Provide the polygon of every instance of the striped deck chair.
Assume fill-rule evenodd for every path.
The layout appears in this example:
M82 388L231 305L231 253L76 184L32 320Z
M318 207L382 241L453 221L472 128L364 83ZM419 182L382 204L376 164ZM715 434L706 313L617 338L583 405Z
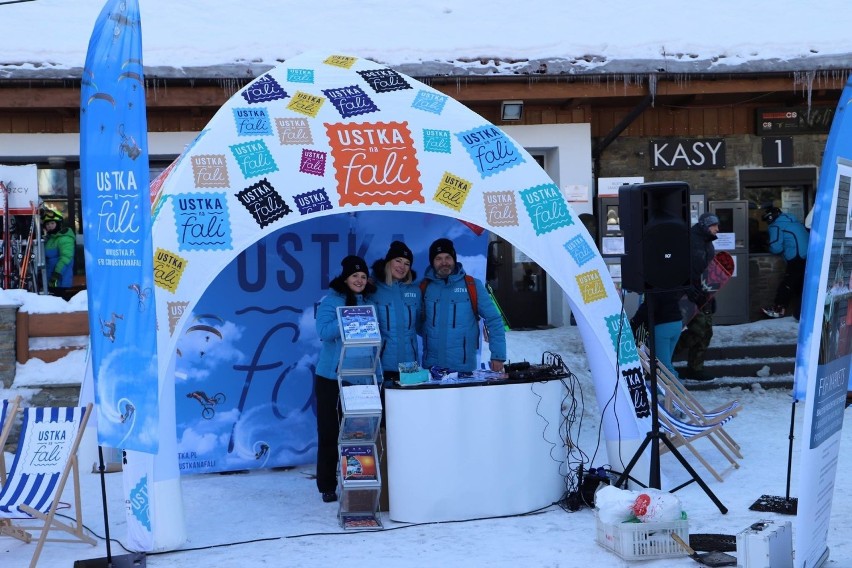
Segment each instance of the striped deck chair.
M32 407L24 409L21 432L12 466L7 481L0 491L0 535L7 535L28 543L32 541L31 532L40 531L40 536L30 564L31 568L35 567L44 544L48 540L59 542L84 542L94 546L96 541L84 533L77 462L77 453L86 424L92 411L92 403L84 407ZM76 517L70 524L58 521L56 514L69 474L73 477L74 506ZM75 537L48 539L50 529L62 530Z
M667 367L658 361L657 370L657 378L658 394L669 412L687 422L691 422L698 425L719 423L735 416L743 409L742 405L736 400L708 411L700 402ZM738 458L742 459L741 447L724 428L719 428L718 432L711 436L711 442L724 444ZM640 348L640 360L645 372L650 374L650 367L647 350Z
M658 403L658 415L660 430L666 434L676 447L686 446L693 454L718 481L724 481L723 477L715 470L692 443L701 438L708 438L731 465L733 469L739 469L739 464L725 449L722 444L715 442L711 436L718 433L724 423L730 420L734 416L729 416L715 423L699 425L681 420L675 416L662 404ZM660 453L666 452L669 448L662 442L660 446Z
M17 412L23 398L19 395L15 399L9 400L3 400L0 406L0 488L5 484L7 474L4 451L5 446L14 424Z

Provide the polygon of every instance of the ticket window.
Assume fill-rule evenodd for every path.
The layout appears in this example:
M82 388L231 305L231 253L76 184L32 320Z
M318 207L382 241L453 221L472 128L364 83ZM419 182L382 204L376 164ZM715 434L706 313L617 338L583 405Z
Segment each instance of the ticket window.
M620 256L624 254L623 234L619 209L619 201L618 197L601 197L599 204L599 225L598 229L599 241L598 243L600 252L604 258L615 255Z
M714 315L714 323L725 325L747 323L749 318L749 203L746 199L733 201L715 201L709 203L709 210L719 218L719 231L713 244L716 250L730 253L734 261L734 275L717 294L716 311Z

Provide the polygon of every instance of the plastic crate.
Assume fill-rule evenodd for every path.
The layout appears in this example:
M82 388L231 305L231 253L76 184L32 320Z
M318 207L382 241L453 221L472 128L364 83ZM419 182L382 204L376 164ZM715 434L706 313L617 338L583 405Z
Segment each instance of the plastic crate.
M684 556L685 552L677 542L671 537L672 532L678 534L685 542L689 542L688 520L684 519L670 522L608 524L603 522L596 516L597 530L597 543L626 560L641 560Z

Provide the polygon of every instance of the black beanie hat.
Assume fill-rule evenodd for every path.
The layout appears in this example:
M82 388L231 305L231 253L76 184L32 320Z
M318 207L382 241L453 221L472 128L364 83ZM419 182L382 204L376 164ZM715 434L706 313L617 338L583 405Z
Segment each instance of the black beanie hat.
M385 257L385 262L388 262L395 258L404 258L413 263L413 253L405 243L395 240L391 244Z
M434 259L438 254L445 253L449 254L455 262L457 260L456 253L452 241L446 238L439 238L432 243L429 248L429 261L431 265Z
M342 269L341 276L344 280L356 272L362 272L368 275L368 270L366 262L361 257L354 255L348 255L341 262Z

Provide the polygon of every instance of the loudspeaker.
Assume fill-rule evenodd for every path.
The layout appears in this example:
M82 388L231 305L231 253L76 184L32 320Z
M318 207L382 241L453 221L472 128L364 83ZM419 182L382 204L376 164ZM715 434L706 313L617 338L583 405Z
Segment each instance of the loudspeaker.
M622 288L639 293L669 291L687 288L690 284L691 262L689 211L690 188L686 182L657 182L620 186L619 191L619 217L624 240L624 255L622 259Z

